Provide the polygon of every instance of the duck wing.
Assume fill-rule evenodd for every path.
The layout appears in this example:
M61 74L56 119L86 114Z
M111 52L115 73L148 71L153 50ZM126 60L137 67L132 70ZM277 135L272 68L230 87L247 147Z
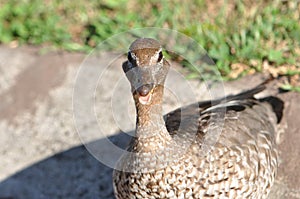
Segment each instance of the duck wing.
M271 137L275 137L276 130L275 129L276 123L280 121L283 109L283 102L279 99L272 96L261 99L255 99L254 95L264 90L266 85L262 84L254 88L240 93L236 95L230 95L223 98L210 101L197 102L181 108L179 108L169 113L164 116L167 129L172 136L180 134L179 135L187 136L192 134L196 134L198 139L203 139L207 134L209 128L221 127L223 132L221 136L218 135L220 142L229 144L236 143L242 144L251 139L256 139L258 133L262 131L270 132L269 133ZM214 136L212 131L210 136Z

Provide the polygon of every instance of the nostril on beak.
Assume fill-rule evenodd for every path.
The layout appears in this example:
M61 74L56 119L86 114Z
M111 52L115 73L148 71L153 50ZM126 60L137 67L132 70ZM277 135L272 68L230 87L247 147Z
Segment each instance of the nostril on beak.
M145 97L143 96L147 96L152 89L153 88L153 84L147 84L143 85L137 89L137 92L140 94L138 95Z

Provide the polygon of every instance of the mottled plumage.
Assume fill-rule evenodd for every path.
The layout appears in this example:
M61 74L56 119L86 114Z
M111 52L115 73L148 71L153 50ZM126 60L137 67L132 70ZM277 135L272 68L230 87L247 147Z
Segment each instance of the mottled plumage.
M163 85L169 66L168 62L162 57L161 48L158 42L152 39L138 39L131 44L128 56L128 61L124 62L123 69L130 81L137 112L137 121L136 134L129 143L128 152L119 161L114 171L113 177L115 194L117 199L172 198L192 198L266 198L274 181L278 165L275 139L276 133L276 124L280 120L283 104L279 99L273 97L257 100L252 96L263 90L263 85L240 94L213 101L199 102L176 110L163 117L161 104L163 95Z

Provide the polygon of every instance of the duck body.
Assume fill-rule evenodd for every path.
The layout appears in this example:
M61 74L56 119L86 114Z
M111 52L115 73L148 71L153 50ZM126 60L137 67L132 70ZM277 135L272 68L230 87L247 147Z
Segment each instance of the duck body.
M136 136L132 138L128 148L128 152L119 160L114 171L113 178L115 195L117 199L167 198L171 199L224 198L266 198L274 182L278 165L278 157L275 140L276 134L276 125L279 120L283 105L277 98L272 97L258 100L252 96L264 89L260 86L237 95L213 101L199 102L176 110L163 117L161 105L163 92L163 79L158 85L155 79L151 89L146 89L142 86L135 86L129 76L132 87L133 95L137 110L137 119ZM134 42L130 50L136 52L136 49L132 49L134 45L145 47L144 43L150 41L156 43L150 39L141 39ZM274 111L274 106L270 101L277 101L277 112ZM142 89L149 90L144 97ZM148 44L152 47L156 49L158 45Z

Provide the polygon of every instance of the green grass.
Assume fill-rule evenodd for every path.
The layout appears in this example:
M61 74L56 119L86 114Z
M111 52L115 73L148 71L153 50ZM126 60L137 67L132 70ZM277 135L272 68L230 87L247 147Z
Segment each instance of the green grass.
M20 43L38 44L49 43L55 45L61 45L65 41L71 40L70 34L64 30L61 24L59 24L60 19L59 16L51 14L54 8L45 6L45 4L41 3L38 0L26 1L11 0L6 3L1 3L0 14L0 41L3 43L12 42L10 41L16 40Z
M162 27L177 30L193 38L207 50L209 55L215 62L224 79L228 80L245 75L254 71L264 71L263 63L267 62L273 68L284 65L288 66L293 65L298 71L300 67L300 4L295 1L283 1L279 0L269 1L237 1L229 0L225 1L217 0L212 1L196 0L190 0L190 3L182 3L182 1L153 0L149 1L143 0L139 1L123 0L86 1L80 0L76 1L60 0L47 1L29 0L0 0L0 43L7 43L16 41L20 44L49 45L68 50L88 51L93 48L99 43L115 34L134 28L147 27ZM189 64L185 64L190 70L190 77L200 78ZM235 71L233 64L242 64L246 67L241 71ZM183 60L183 64L188 63Z

